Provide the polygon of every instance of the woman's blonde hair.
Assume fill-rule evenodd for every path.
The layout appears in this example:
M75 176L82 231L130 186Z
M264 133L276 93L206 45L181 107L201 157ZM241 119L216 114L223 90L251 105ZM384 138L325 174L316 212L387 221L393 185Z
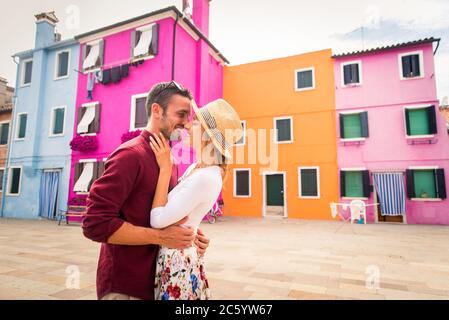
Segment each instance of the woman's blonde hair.
M220 158L220 161L218 162L218 166L222 169L223 173L222 179L223 181L223 189L225 189L225 187L224 186L228 176L228 171L229 167L228 158L227 158L217 150L215 151Z

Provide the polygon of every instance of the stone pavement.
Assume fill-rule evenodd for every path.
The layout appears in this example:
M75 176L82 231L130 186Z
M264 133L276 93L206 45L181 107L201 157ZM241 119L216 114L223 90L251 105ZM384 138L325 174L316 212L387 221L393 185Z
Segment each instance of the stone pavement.
M449 299L449 227L435 226L387 224L353 225L332 221L318 221L288 220L276 218L263 219L225 218L213 225L203 223L202 228L211 239L211 245L206 256L207 272L214 299ZM53 221L32 221L0 219L0 299L96 299L95 288L95 277L99 245L84 238L79 225L59 226ZM66 286L67 276L78 267L80 272L80 289L71 289Z

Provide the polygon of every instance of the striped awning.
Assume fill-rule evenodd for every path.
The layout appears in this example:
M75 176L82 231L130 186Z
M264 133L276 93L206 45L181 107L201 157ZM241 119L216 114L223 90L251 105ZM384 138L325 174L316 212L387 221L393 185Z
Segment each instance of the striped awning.
M392 216L405 214L405 195L404 178L403 173L374 173L373 175L375 188L379 199L378 198L381 208L381 215Z

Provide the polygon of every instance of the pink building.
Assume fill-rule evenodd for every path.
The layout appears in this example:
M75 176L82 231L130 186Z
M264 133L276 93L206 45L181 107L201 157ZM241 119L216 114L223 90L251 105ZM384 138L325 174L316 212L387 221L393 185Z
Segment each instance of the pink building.
M411 224L442 224L449 225L449 202L446 198L446 187L449 174L449 143L445 120L438 111L438 104L435 80L434 55L437 48L432 45L440 39L429 38L422 40L369 50L343 54L333 56L335 61L334 72L335 76L338 141L338 162L340 173L341 202L348 203L354 199L361 199L372 206L367 206L367 221L372 222L401 222Z
M80 35L76 37L81 46L77 95L74 137L82 142L77 144L77 151L72 151L72 163L70 179L70 198L86 195L92 183L104 171L104 159L120 145L122 135L145 127L147 123L147 114L145 108L146 95L152 86L158 82L174 80L191 90L199 106L203 105L222 96L223 66L228 62L224 57L211 43L208 38L209 0L194 0L191 18L174 7L170 7ZM96 139L99 147L90 149L92 142L87 139ZM180 167L180 175L185 168L185 165Z

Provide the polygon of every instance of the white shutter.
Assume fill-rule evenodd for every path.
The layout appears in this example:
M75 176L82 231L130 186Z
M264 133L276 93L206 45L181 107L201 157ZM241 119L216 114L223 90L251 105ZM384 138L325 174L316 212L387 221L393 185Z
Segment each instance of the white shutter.
M148 29L150 30L144 30L140 31L142 32L138 43L134 49L133 52L134 57L140 56L143 55L147 55L149 51L149 47L151 43L152 39L152 29Z
M94 44L96 45L91 45L91 47L88 55L85 59L83 63L83 69L87 69L91 67L95 66L97 59L98 61L100 51L99 48L99 44Z
M88 192L88 188L91 180L92 180L93 176L94 163L92 162L88 162L84 164L84 166L83 170L78 180L75 184L74 188L74 192Z
M95 118L95 106L88 106L90 107L86 107L85 106L86 110L83 116L83 117L79 123L77 129L77 133L86 133L88 132L88 128L89 126Z

